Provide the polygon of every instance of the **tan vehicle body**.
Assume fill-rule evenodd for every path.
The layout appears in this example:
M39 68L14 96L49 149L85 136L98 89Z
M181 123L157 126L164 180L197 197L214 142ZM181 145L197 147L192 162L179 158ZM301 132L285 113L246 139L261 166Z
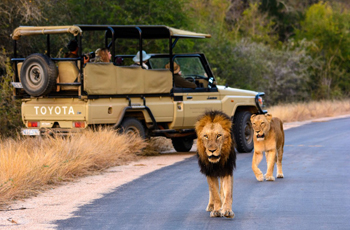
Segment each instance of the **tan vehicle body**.
M91 125L107 124L112 125L116 124L123 119L123 111L128 105L128 101L124 98L101 98L97 99L59 98L35 98L31 99L22 99L22 117L24 124L28 127L28 121L40 121L40 128L54 128L55 122L60 128L67 129L72 129L74 121L84 121L87 127ZM173 96L182 96L184 101L175 101L173 97L167 97L163 96L155 97L145 97L147 104L151 111L157 123L163 122L168 123L169 129L193 129L199 115L203 114L206 110L221 110L232 117L235 113L237 107L242 106L254 112L255 104L255 93L253 92L229 88L224 89L224 86L218 86L220 92L208 94L209 93L177 93ZM132 113L139 112L142 118L148 126L152 126L152 121L149 115L143 108L139 110L133 110ZM131 106L135 107L144 105L142 98L131 98ZM218 98L208 101L209 96Z
M231 117L234 124L233 131L238 143L238 147L242 146L242 151L251 151L253 145L249 118L252 113L265 113L262 109L262 93L232 88L217 85L209 64L202 53L180 54L173 54L172 50L178 39L197 38L208 38L212 35L180 30L165 26L131 26L109 25L76 25L72 26L22 27L15 29L12 35L14 42L14 56L11 60L16 71L12 83L14 87L14 97L22 100L22 119L26 128L22 129L22 135L38 135L46 133L68 133L81 131L89 127L104 125L120 128L126 132L133 131L143 137L152 136L164 136L172 139L174 147L177 151L188 151L191 147L196 136L194 127L198 117L208 110L217 110L222 111ZM116 38L138 39L142 45L142 39L169 39L169 53L163 54L150 54L147 68L128 64L119 64L117 60L131 60L135 55L116 55ZM94 30L103 32L105 36L105 46L109 49L112 58L111 62L88 62L84 65L84 57L81 46L83 39L82 34ZM50 38L52 34L72 34L79 44L78 57L74 58L52 58L50 52ZM26 35L35 35L46 36L48 53L35 53L23 58L16 58L17 40ZM185 80L194 82L197 88L177 88L174 78L174 63L181 65L182 76ZM142 59L142 48L140 44L140 59ZM166 63L170 63L170 69L166 69Z

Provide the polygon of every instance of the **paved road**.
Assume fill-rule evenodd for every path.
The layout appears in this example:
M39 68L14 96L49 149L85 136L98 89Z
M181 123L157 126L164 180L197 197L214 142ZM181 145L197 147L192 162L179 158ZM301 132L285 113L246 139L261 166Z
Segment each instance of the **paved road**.
M58 229L133 229L153 229L231 229L258 230L288 229L297 230L350 229L350 179L349 175L350 167L350 118L314 123L300 127L286 130L286 142L283 163L285 179L278 179L274 182L257 182L251 169L251 162L252 154L238 154L237 167L234 173L234 188L233 209L236 215L233 220L224 218L210 218L209 213L205 211L208 200L208 189L205 177L199 173L199 169L195 156L186 160L146 175L121 187L88 205L83 206L80 210L75 213L75 218L56 222ZM263 172L267 169L265 158L260 165Z

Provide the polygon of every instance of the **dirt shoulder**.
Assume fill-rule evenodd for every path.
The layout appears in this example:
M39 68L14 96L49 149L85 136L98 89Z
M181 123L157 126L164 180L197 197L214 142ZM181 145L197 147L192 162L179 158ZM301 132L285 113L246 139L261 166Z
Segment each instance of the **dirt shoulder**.
M74 182L66 183L53 189L44 192L35 197L13 203L5 209L0 211L0 228L9 229L31 229L35 230L46 229L55 229L54 221L72 217L74 211L78 210L80 206L90 203L94 200L100 198L104 195L112 191L116 188L124 184L134 180L146 174L156 170L173 164L195 155L196 149L195 144L189 153L176 153L173 151L162 153L160 156L146 157L136 162L131 163L127 165L114 167L107 170L101 174L82 178ZM323 122L335 119L350 117L350 115L328 118L322 118L308 121L287 123L283 125L285 130L313 122Z

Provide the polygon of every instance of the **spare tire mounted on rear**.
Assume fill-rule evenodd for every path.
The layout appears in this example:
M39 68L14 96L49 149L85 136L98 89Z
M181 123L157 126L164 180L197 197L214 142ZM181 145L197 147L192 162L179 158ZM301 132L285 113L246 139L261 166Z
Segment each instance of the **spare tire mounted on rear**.
M34 96L39 96L46 95L54 89L58 73L55 63L47 56L40 53L36 53L29 56L24 60L20 73L21 82L24 89L29 95Z

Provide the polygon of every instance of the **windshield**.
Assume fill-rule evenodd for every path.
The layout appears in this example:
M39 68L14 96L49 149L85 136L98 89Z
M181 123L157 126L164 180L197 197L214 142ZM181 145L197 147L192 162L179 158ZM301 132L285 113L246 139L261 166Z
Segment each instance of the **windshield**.
M204 69L199 57L175 57L175 62L180 66L182 74L183 77L192 76L200 76L207 79L207 75L205 69ZM169 58L152 58L148 61L152 69L164 69L166 64L169 63Z

